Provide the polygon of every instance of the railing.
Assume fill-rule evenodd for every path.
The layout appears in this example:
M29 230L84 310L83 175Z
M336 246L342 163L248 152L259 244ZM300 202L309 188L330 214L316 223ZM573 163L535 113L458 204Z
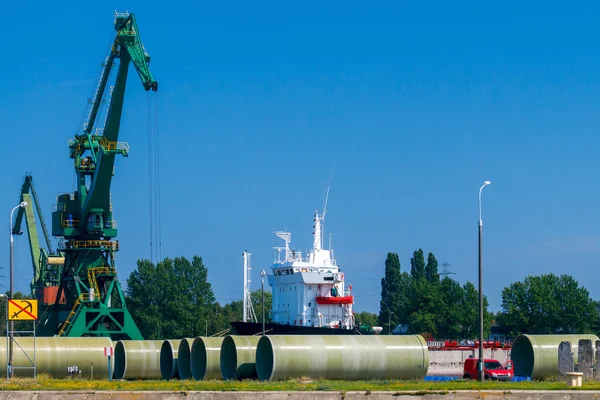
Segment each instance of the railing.
M114 152L118 151L127 153L128 151L129 153L130 148L129 144L125 142L117 142L109 141L104 137L99 137L98 141L100 145L104 150L108 152L112 151Z
M67 243L68 247L75 249L88 249L103 248L107 248L115 251L119 249L118 241L102 240L73 240Z
M117 12L115 9L115 18L118 17L126 18L130 15L127 11L125 12Z

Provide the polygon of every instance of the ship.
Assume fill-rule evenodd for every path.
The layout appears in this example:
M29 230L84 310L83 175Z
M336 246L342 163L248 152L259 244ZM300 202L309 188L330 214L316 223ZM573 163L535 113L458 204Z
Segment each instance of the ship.
M291 233L283 231L274 232L276 236L284 241L285 247L275 247L276 256L269 273L261 270L261 278L266 277L272 293L272 303L269 322L264 324L264 334L336 335L378 334L383 328L357 325L353 313L354 298L351 285L346 286L344 273L336 261L330 242L328 250L323 248L323 232L325 209L322 216L315 210L314 217L313 246L306 255L291 248ZM242 321L230 322L235 335L258 335L263 333L263 322L256 320L250 297L250 271L249 254L246 250L242 255L244 260L244 299Z

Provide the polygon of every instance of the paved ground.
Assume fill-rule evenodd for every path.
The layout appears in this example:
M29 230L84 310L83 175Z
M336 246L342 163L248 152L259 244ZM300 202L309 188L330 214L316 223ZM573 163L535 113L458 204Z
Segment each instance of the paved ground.
M475 399L498 400L537 400L545 399L552 400L567 399L571 400L600 399L600 392L583 390L569 391L457 391L449 393L399 392L326 392L322 391L316 392L137 392L115 391L8 391L0 392L0 399L23 400L45 399L52 400L111 400L128 399L151 400L181 400L185 399L202 400L232 400L249 399L272 400L398 400L406 399L441 400L449 399L454 400L471 400Z

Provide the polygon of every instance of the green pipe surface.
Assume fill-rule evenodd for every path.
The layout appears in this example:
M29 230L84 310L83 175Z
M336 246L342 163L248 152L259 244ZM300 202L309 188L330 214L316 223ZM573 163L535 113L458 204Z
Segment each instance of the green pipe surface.
M111 339L107 337L35 337L37 373L46 373L55 378L64 378L68 376L68 367L77 366L81 373L81 378L90 379L93 362L93 379L108 379L108 359L104 354L104 348L113 346ZM17 367L32 367L28 357L33 361L34 357L34 337L15 337L13 344L13 363L15 377L33 377L33 369L23 369ZM7 340L0 340L0 376L6 376ZM114 357L111 357L111 372L114 371Z
M255 360L256 358L256 346L261 336L243 336L231 335L225 337L222 343L220 355L220 366L223 379L227 380L232 379L255 379L257 375Z
M525 376L534 379L541 379L559 376L558 367L558 347L562 341L570 341L574 362L577 362L577 352L579 340L584 339L588 339L592 340L592 345L595 350L595 344L598 339L597 335L585 334L557 335L535 335L521 334L515 338L512 345L511 352L511 359L514 364L514 371L516 376Z
M165 340L161 346L160 357L160 370L162 379L170 380L178 377L178 350L181 340Z
M115 360L114 375L116 379L159 379L162 377L160 367L160 361L161 347L164 341L162 340L123 340L117 342L115 346L114 355Z
M366 335L267 335L260 338L256 352L256 365L258 378L263 381L303 377L319 378L337 380L400 379L423 379L427 374L429 363L428 345L421 335Z
M191 350L191 370L193 378L197 380L219 379L223 378L220 367L220 353L224 337L198 337L193 342Z
M194 338L185 338L180 341L180 344L178 350L178 371L180 379L191 379L191 366L190 353Z

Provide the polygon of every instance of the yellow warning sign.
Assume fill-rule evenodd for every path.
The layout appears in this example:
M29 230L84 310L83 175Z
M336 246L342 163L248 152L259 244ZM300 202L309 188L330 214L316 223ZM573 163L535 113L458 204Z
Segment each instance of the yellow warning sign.
M8 320L25 321L32 321L38 319L38 309L37 300L24 300L10 299L8 303Z

